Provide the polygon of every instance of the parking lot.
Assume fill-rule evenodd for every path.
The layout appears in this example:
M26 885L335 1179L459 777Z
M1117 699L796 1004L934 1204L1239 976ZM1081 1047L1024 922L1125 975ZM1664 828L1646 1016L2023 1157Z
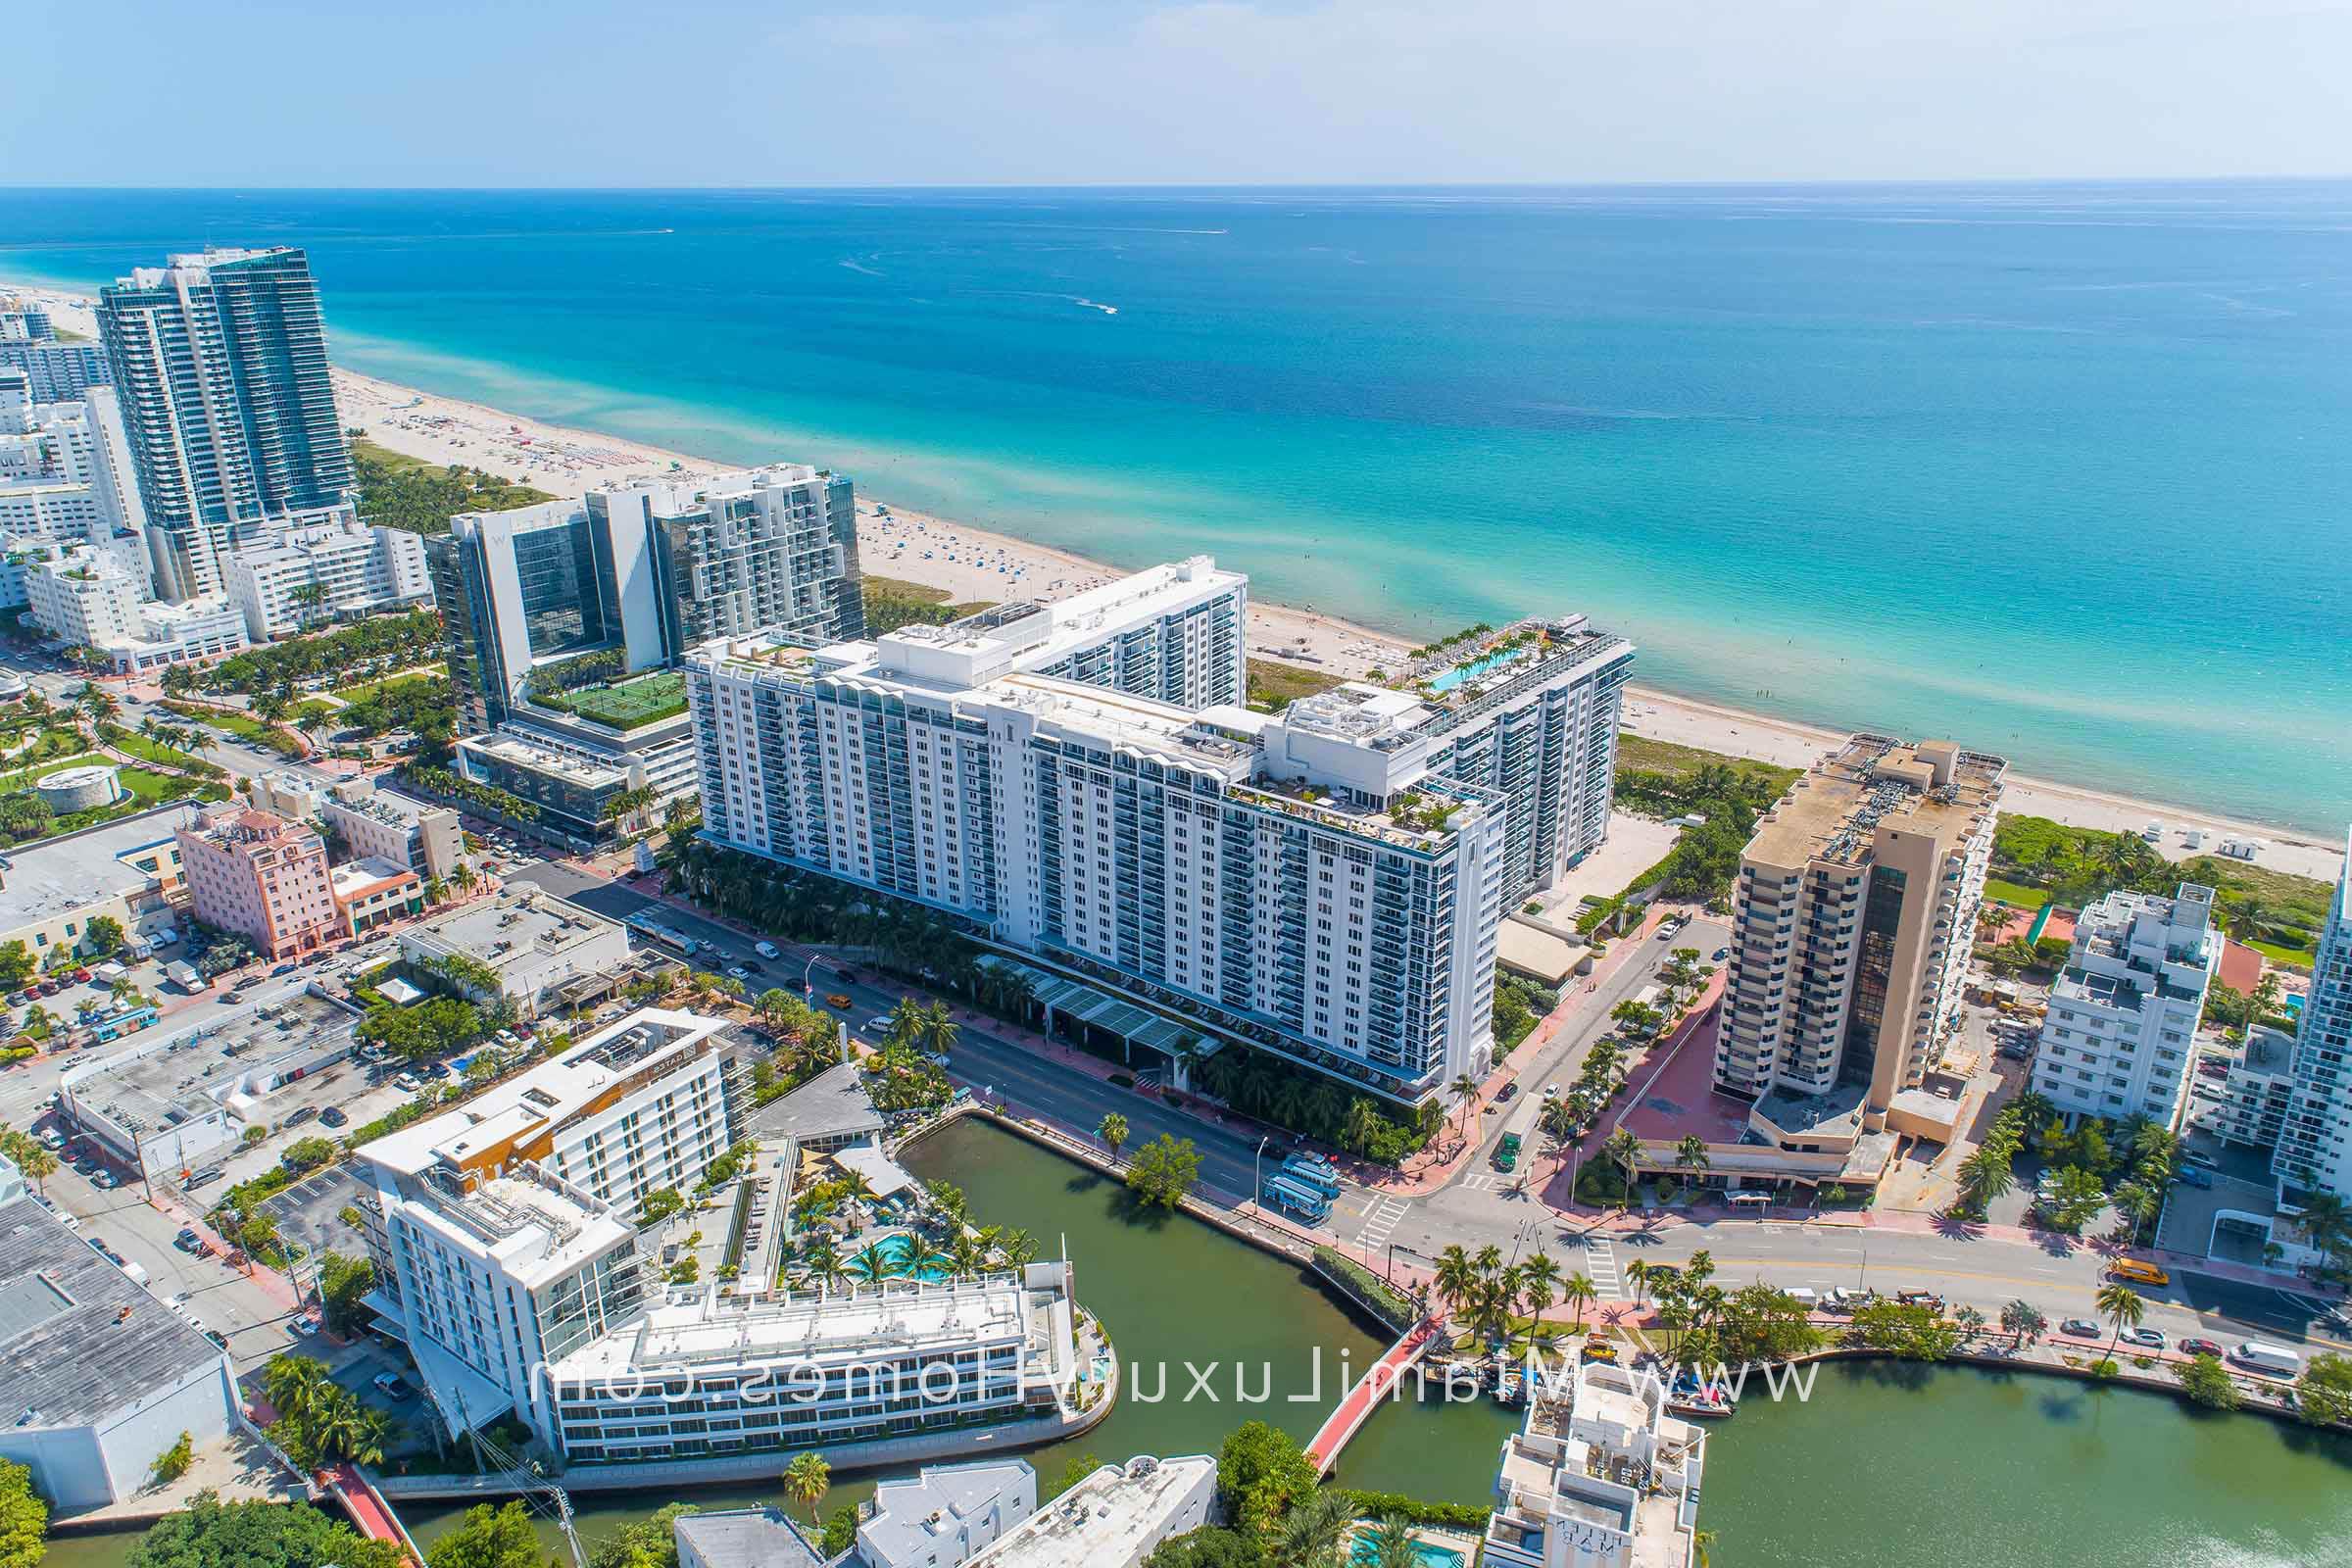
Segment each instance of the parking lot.
M320 1170L266 1200L262 1206L276 1218L279 1237L317 1252L329 1250L355 1256L365 1250L361 1234L338 1217L344 1208L353 1205L364 1189L349 1165L335 1165Z

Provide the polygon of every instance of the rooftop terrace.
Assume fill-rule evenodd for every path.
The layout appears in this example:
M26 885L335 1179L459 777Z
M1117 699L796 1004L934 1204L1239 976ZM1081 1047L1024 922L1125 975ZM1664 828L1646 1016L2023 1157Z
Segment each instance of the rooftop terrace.
M1857 732L1840 751L1814 765L1759 822L1747 855L1768 864L1798 866L1812 859L1852 866L1867 860L1882 827L1958 839L1995 810L2007 762L1998 757L1964 751L1948 742L1923 741L1911 747L1889 735Z
M162 855L159 870L169 866L175 830L194 822L194 811L186 805L171 805L0 855L0 933L49 921L91 904L137 893L156 885L160 873L139 870L131 862L148 851Z

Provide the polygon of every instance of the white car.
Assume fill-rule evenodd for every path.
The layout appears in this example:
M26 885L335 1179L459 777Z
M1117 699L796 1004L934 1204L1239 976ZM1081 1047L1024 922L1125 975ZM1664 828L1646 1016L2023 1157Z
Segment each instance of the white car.
M724 972L728 978L741 982L748 981L750 977L749 970L739 965L728 967Z
M865 1021L861 1026L861 1030L879 1033L887 1033L891 1027L892 1021L888 1015L878 1015Z
M413 1093L420 1089L420 1082L413 1075L405 1072L398 1075L394 1080L394 1087L404 1093Z

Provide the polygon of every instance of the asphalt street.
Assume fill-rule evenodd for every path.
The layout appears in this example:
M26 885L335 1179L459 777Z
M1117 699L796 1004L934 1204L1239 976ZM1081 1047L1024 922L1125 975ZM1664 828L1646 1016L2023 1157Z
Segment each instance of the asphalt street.
M1522 1091L1505 1111L1481 1117L1480 1155L1440 1192L1409 1199L1351 1189L1335 1208L1330 1227L1344 1240L1430 1258L1447 1245L1549 1250L1573 1271L1591 1274L1608 1300L1633 1298L1624 1264L1636 1257L1675 1263L1706 1248L1722 1279L1826 1290L1835 1286L1933 1290L1994 1317L2007 1301L2027 1298L2051 1318L2092 1316L2101 1259L2086 1245L2024 1243L2003 1238L1746 1219L1702 1223L1673 1218L1644 1235L1586 1238L1585 1228L1514 1190L1515 1178L1494 1173L1486 1158L1504 1130L1519 1131L1529 1147L1544 1084L1569 1082L1617 1003L1641 991L1677 947L1696 947L1706 961L1730 937L1722 922L1701 918L1670 940L1646 940L1643 953L1577 1004L1569 1023L1542 1053L1515 1065ZM985 1021L966 1021L950 1065L955 1076L1072 1126L1090 1130L1110 1109L1128 1117L1132 1146L1168 1131L1201 1149L1203 1180L1231 1196L1250 1193L1255 1141L1059 1065L995 1034ZM2196 1333L2225 1341L2249 1337L2352 1349L2352 1339L2324 1327L2321 1303L2288 1291L2176 1271L2171 1286L2143 1289L2149 1324L2172 1337ZM639 912L738 957L751 956L749 937L570 864L545 861L509 873L615 918ZM822 954L816 956L815 993L846 991L854 1000L852 1026L887 1010L908 988L830 980ZM780 943L786 956L760 962L754 986L798 986L813 950ZM1528 1184L1539 1192L1551 1173L1547 1161Z

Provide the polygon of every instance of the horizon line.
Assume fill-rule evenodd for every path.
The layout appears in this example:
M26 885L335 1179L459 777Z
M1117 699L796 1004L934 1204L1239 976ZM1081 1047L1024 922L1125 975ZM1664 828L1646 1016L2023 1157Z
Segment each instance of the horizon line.
M1208 181L1161 180L1040 182L1001 181L908 181L753 184L717 183L643 184L346 184L270 183L118 184L0 182L0 192L115 193L377 193L386 194L518 193L542 194L955 192L1326 191L1544 191L1590 190L1985 187L2124 186L2352 183L2352 168L2331 173L1937 175L1922 176L1821 176L1557 180L1318 180Z

